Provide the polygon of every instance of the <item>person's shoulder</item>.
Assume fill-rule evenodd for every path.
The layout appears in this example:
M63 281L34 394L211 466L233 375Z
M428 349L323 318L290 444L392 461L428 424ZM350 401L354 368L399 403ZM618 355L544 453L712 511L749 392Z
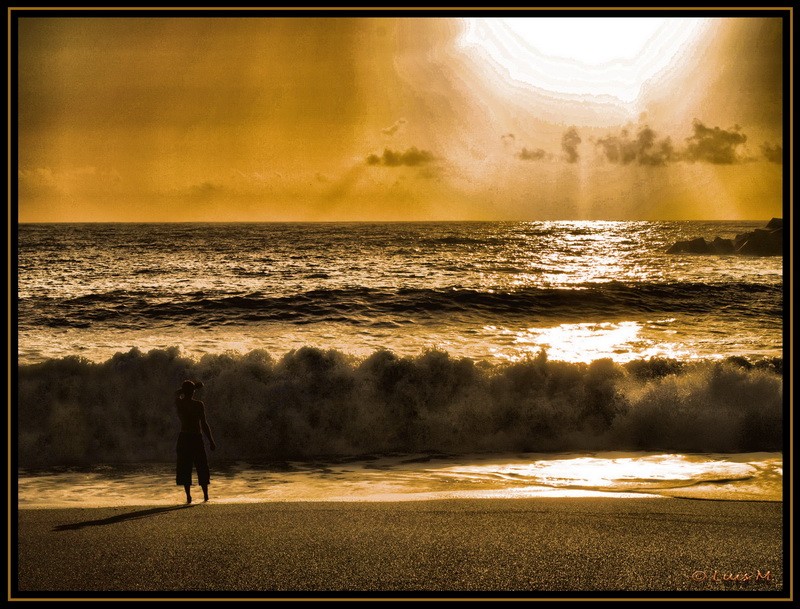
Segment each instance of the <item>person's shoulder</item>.
M195 405L196 406L200 408L204 408L204 404L202 401L193 399L194 400L192 400Z

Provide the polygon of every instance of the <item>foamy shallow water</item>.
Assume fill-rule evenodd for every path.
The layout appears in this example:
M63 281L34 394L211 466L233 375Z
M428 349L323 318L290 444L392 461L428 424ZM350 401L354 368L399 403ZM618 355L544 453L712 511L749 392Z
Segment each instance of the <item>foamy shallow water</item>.
M332 462L251 464L243 462L212 466L211 496L214 503L234 503L276 501L403 501L462 498L598 497L675 497L717 500L782 501L782 454L776 453L700 454L617 453L584 453L447 456L442 454L374 456ZM21 470L19 477L19 508L105 507L135 505L168 505L183 502L182 488L175 486L173 464L128 464L118 466L106 465L88 469ZM203 498L199 488L194 487L195 501Z

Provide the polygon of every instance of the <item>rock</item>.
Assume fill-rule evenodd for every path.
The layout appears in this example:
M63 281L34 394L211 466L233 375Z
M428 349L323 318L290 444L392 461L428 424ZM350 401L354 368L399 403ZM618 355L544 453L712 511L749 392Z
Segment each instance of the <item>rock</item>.
M696 238L696 239L685 241L678 241L666 251L673 254L678 253L705 254L709 253L709 247L707 242L702 238Z
M716 237L713 242L711 242L709 246L713 253L720 254L730 254L734 253L735 249L733 240Z
M782 255L783 251L783 230L780 228L774 230L758 229L749 234L748 236L736 251L736 253L744 255L767 256Z
M751 232L736 235L733 240L717 237L710 243L701 238L677 242L668 249L666 253L675 254L728 254L735 253L744 255L763 256L783 255L783 220L779 218L772 218L764 229L757 229Z

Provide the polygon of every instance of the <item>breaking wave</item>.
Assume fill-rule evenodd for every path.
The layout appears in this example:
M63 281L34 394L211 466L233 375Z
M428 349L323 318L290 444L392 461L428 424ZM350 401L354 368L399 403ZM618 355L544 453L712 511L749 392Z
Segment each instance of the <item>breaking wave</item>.
M176 347L143 353L135 349L98 364L75 356L18 367L18 453L20 466L160 461L173 459L177 429L173 393L184 379L202 379L205 386L198 395L205 403L221 459L276 460L373 453L441 451L450 453L591 450L631 450L701 452L773 451L782 449L782 361L776 358L753 363L740 359L716 361L639 360L623 364L601 359L588 364L549 361L544 353L522 362L491 365L433 350L412 358L381 350L362 360L337 351L304 347L275 360L264 351L207 355L198 360L189 359Z

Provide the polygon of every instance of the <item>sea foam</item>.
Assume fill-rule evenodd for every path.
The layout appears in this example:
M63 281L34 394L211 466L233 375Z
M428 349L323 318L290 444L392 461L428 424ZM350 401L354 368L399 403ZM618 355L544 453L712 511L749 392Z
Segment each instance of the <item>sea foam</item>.
M202 380L205 386L197 396L204 403L218 446L218 459L268 460L299 459L374 453L441 451L456 454L479 452L633 450L693 452L778 451L782 446L783 377L781 360L680 361L664 359L638 360L621 365L605 358L587 364L549 361L544 353L522 362L487 364L433 350L414 357L401 357L389 351L378 351L363 359L337 351L303 347L276 359L258 349L243 355L226 353L190 359L176 347L144 353L134 349L99 364L74 356L18 366L18 458L21 466L163 461L174 458L177 421L173 394L184 379Z

